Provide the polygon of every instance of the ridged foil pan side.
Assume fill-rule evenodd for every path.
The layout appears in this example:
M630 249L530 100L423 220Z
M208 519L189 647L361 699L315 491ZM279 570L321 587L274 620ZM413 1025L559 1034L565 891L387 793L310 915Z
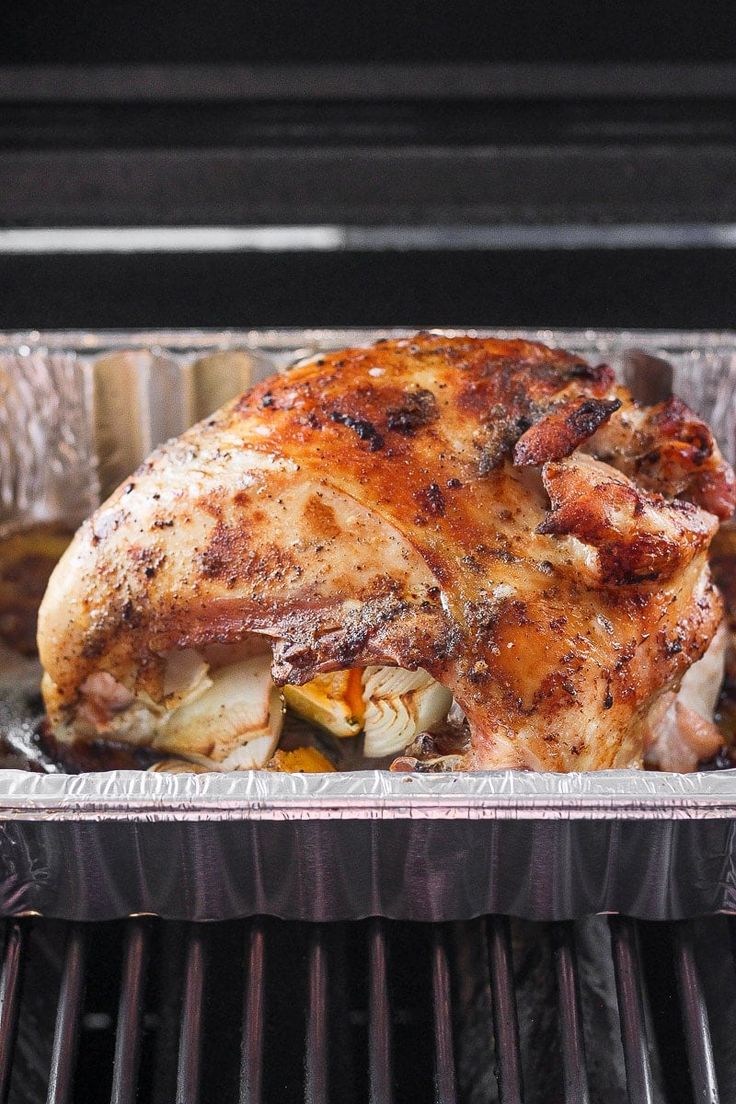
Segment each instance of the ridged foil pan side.
M510 914L536 920L566 919L598 912L620 912L647 919L673 919L736 910L736 829L734 819L622 820L552 820L541 818L517 821L453 819L357 819L212 820L152 822L143 817L97 822L89 820L6 820L0 832L0 916L32 912L70 919L99 920L139 913L194 920L222 919L259 914L319 922L377 916L426 921L465 919L488 913Z
M21 344L12 351L0 351L0 532L20 526L62 518L76 524L93 509L99 499L90 394L84 363L73 350L52 351Z

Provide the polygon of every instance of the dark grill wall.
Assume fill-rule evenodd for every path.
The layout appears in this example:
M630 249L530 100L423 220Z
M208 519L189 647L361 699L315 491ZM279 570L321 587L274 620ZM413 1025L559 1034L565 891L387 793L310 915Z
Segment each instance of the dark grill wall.
M367 254L136 254L125 256L0 256L0 325L3 329L152 327L369 326L458 326L728 328L734 324L735 265L731 250L645 251L494 252Z
M268 5L250 0L222 0L205 6L161 0L154 6L141 0L120 0L116 4L90 5L78 0L59 5L50 0L38 0L31 5L12 0L4 5L0 57L3 63L60 61L166 61L393 60L403 62L429 60L623 60L728 59L732 56L736 22L731 5L710 3L621 0L615 5L602 0L555 3L537 0L516 4L459 0L443 5L414 0L343 3L338 0L273 0Z

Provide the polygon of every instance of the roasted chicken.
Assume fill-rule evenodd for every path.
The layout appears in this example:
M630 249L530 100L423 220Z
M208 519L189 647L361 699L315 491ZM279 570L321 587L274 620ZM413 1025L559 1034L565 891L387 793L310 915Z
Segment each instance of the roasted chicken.
M640 408L607 368L537 343L427 334L324 355L269 379L161 448L84 524L53 574L40 613L38 638L48 713L59 739L125 739L217 769L275 766L285 704L340 738L364 731L367 756L397 756L396 768L586 770L657 763L657 721L671 708L686 672L706 653L723 617L722 602L708 571L707 550L720 521L735 509L736 483L707 426L676 399ZM716 644L704 666L719 666Z

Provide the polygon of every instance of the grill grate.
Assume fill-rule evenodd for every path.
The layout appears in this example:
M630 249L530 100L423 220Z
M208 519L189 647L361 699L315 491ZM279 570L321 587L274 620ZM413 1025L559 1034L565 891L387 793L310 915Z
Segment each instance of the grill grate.
M92 925L25 919L7 922L0 980L0 1102L149 1102L330 1103L390 1104L403 1101L596 1104L672 1104L736 1100L736 1048L728 1042L736 1004L736 922L725 918L651 925L617 917L542 925L490 917L466 923L426 925L372 919L351 924L307 925L262 918L215 924L183 924L142 918Z

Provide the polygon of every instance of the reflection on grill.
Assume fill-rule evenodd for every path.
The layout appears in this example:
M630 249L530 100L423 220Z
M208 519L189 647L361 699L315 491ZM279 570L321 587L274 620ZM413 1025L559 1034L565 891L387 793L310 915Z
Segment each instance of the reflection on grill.
M541 925L490 917L460 924L420 925L374 919L352 924L306 925L263 919L217 924L181 924L144 918L86 926L26 918L8 923L0 982L0 1100L93 1102L280 1102L466 1102L608 1104L732 1100L736 1083L736 1064L729 1033L736 1001L736 975L729 941L735 921L723 918L665 925L639 923L620 917Z

